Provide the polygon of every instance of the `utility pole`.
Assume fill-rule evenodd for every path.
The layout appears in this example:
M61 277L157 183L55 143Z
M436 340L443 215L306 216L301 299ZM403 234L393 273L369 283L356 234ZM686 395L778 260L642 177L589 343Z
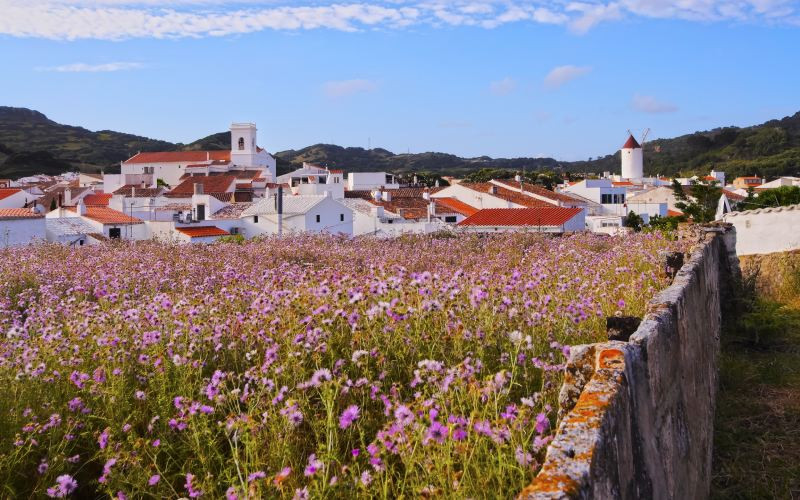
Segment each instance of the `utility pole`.
M278 234L279 238L282 237L282 226L283 204L283 190L282 186L279 186L277 191L276 198L276 210L278 219Z

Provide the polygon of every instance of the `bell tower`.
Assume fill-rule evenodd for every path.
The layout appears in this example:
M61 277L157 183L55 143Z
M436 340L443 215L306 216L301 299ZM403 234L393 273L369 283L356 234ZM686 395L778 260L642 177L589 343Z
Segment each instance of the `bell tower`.
M257 151L257 129L255 124L251 123L233 123L230 128L231 134L231 160L233 164L244 166L255 166Z

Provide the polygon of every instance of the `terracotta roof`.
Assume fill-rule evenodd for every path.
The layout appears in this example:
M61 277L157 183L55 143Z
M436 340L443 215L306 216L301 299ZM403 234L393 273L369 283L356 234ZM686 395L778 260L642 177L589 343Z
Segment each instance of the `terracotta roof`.
M629 135L629 137L622 147L622 149L632 149L641 148L640 144L639 144L633 136L634 135Z
M141 152L127 160L123 163L129 164L152 163L186 163L191 162L193 163L211 160L219 160L230 161L231 152L228 150L223 151L185 151L163 152Z
M572 202L577 201L569 195L555 192L533 184L522 182L523 192L531 193L557 201ZM519 190L519 183L515 181L506 179L507 180L495 180L495 181L503 184L514 190Z
M31 211L31 209L21 208L9 208L5 209L0 209L0 220L24 219L43 218L45 215L35 212Z
M109 208L100 206L86 206L86 214L83 216L98 223L105 224L127 225L132 224L142 224L143 222L139 219ZM70 211L75 212L77 211L75 207L65 207Z
M108 206L109 201L113 194L107 193L94 193L85 196L82 200L85 205L90 206Z
M22 191L21 189L15 188L0 188L0 200L4 199L17 193Z
M560 226L579 214L583 210L579 208L551 207L545 208L515 208L483 209L459 223L458 226L504 226L508 227L521 226Z
M440 191L445 188L439 187L428 188L418 187L412 187L408 188L404 188L385 190L390 193L393 200L397 198L422 198L423 194L426 190L431 194L433 194ZM359 198L368 200L372 199L372 190L345 190L345 198Z
M740 201L745 199L746 197L738 194L732 191L723 188L722 191L730 201ZM692 185L683 185L682 188L687 195L691 195Z
M616 187L633 186L635 184L629 181L621 181L619 182L612 182L612 185Z
M231 234L215 226L200 226L198 227L179 227L175 229L191 238L200 237L224 236Z
M229 175L207 176L203 175L201 176L193 176L185 178L181 183L164 195L171 197L191 197L194 192L194 184L199 183L203 185L203 190L204 194L226 193L232 186L237 178L233 175Z
M718 179L716 177L712 176L709 175L702 178L703 180L708 181L718 181Z
M685 215L681 212L676 210L669 209L667 213L668 216L673 217L677 217Z
M554 206L553 204L507 188L486 182L487 183L461 183L458 185L483 193L485 193L522 206L528 208L534 208L541 207L545 208ZM493 194L489 192L492 187L496 188L496 192Z
M437 212L440 205L457 213L469 217L480 210L467 204L455 198L449 197L447 198L435 198L433 199L437 205Z
M163 188L158 187L156 188L149 188L151 187L142 188L140 184L128 184L119 188L112 193L115 195L122 195L127 197L146 198L151 198L159 196L163 192Z

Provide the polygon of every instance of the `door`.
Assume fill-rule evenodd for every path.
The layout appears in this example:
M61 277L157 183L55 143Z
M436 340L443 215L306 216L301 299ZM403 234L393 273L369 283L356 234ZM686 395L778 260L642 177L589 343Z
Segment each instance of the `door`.
M112 239L120 239L121 237L121 228L110 228L109 231L109 238Z
M196 213L197 217L195 218L199 221L205 220L205 205L201 204L197 205Z

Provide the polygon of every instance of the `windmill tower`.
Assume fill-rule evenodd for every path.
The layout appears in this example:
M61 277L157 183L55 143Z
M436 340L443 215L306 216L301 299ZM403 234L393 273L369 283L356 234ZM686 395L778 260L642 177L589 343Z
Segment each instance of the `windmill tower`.
M644 177L643 168L644 159L643 158L643 145L651 129L646 129L641 139L641 144L635 139L632 133L628 130L629 136L627 140L621 148L621 178L631 180L640 180Z

